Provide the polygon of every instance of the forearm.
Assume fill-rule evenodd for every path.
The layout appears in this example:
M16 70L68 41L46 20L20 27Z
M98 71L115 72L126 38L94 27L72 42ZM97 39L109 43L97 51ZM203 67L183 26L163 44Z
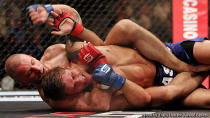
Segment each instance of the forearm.
M124 85L121 90L122 90L123 93L129 104L131 104L133 106L139 108L137 107L142 107L147 106L150 102L151 98L149 94L140 86L127 79Z
M142 107L146 105L150 102L150 98L149 94L146 93L142 87L131 81L127 79L126 74L118 68L115 68L115 71L113 69L111 65L107 64L100 64L100 65L96 67L96 68L93 72L93 74L92 79L101 84L103 84L122 91L129 104L130 104L134 107ZM115 73L116 70L117 73Z
M103 39L101 39L92 31L86 28L84 28L84 30L80 33L82 34L78 35L78 39L79 38L85 41L92 43L94 45L99 46L104 45L104 42L101 40Z

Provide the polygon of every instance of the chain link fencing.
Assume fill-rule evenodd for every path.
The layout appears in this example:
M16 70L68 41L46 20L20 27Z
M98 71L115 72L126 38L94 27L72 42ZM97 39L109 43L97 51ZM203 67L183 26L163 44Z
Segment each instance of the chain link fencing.
M4 78L7 75L4 69L5 60L12 54L17 53L23 53L28 54L38 59L40 59L45 49L49 46L56 43L65 43L65 37L60 37L51 35L52 28L45 24L33 26L27 22L25 12L25 8L30 5L35 4L64 4L69 5L77 10L81 16L83 21L83 25L87 28L93 31L100 37L104 40L107 34L114 24L121 19L125 18L130 19L152 32L164 42L171 42L172 38L172 15L171 10L172 0L0 0L0 12L1 10L0 19L0 61L1 59L0 68L0 78ZM15 84L15 88L25 88L29 89L34 87L30 86L24 87L16 82Z

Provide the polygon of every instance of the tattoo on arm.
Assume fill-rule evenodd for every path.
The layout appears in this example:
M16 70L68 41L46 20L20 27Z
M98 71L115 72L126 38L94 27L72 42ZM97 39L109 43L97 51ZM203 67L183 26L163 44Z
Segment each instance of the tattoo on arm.
M78 22L80 21L80 17L78 13L75 13L75 21Z

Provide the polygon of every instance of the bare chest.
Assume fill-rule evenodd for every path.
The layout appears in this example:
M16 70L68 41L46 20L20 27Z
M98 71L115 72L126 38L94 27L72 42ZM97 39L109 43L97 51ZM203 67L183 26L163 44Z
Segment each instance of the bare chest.
M107 58L110 65L114 68L115 72L120 73L128 79L143 87L148 87L153 85L155 76L156 74L156 69L155 65L151 62L145 59L136 51L132 49L119 47L117 46L110 46L110 48L107 48L102 51L102 52Z

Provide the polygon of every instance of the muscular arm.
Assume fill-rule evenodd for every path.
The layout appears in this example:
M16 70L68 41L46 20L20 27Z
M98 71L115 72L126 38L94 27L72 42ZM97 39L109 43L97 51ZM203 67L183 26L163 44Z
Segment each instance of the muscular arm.
M86 111L99 111L118 110L123 110L133 108L140 108L144 107L150 103L151 98L149 94L141 87L134 83L128 80L127 79L123 87L120 91L117 92L122 93L117 95L113 94L113 91L109 90L103 90L96 88L95 88L90 92L92 93L84 93L84 94L80 96L79 100L73 105L71 105L71 108L75 110Z
M110 103L110 110L121 110L136 109L143 108L149 105L151 100L151 96L145 91L145 89L140 86L136 85L136 84L129 80L125 80L127 81L121 90L122 91L119 91L115 94L112 95L112 99Z
M90 30L86 28L84 28L84 29L81 33L77 38L79 38L85 41L90 42L93 44L98 46L99 45L104 45L103 41L93 32ZM76 22L80 22L78 23L82 24L82 20L79 14L75 9L71 7L66 5L59 4L57 5L52 5L54 9L54 11L58 10L59 8L61 11L65 11L71 14L76 18Z
M110 106L111 94L110 90L102 90L97 88L93 88L90 92L84 92L77 94L68 96L65 100L56 101L50 100L50 106L56 109L74 110L79 111L106 111L110 110Z
M198 87L201 83L206 77L209 74L206 72L199 73L187 72L183 72L179 74L168 84L168 85L156 87L150 87L146 89L146 93L147 91L151 96L151 106L156 107L158 107L174 100L178 99L182 98L181 99L187 96Z
M128 103L132 105L132 107L138 107L136 108L140 107L140 108L145 106L148 105L149 101L150 103L151 98L149 94L145 91L145 89L138 85L127 79L124 85L121 90L123 93L128 102Z
M116 103L112 103L116 105L112 105L115 109L116 110L121 110L123 109L117 107L120 106L124 108L130 107L129 106L133 107L137 108L146 106L150 101L151 100L149 94L145 92L145 91L142 87L131 81L127 79L127 72L126 74L119 68L115 68L115 73L111 66L107 64L99 64L101 65L97 66L93 73L93 77L92 77L96 82L112 87L110 88L114 88L117 90L121 91L127 102L128 103L125 102L125 106L122 106L120 102L119 103L118 101L119 105ZM119 97L114 95L111 97ZM121 101L121 97L117 98ZM130 105L128 106L126 104Z
M54 19L50 17L48 17L49 15L49 11L45 11L47 10L42 6L38 6L36 10L31 8L28 12L29 12L29 14L30 18L33 23L33 24L42 23L48 23L50 25L54 26ZM67 5L61 4L53 4L52 7L54 12L58 14L58 15L64 13L62 12L67 12L73 16L75 21L80 24L82 25L82 20L78 12L73 8ZM95 45L101 45L105 44L103 42L95 33L91 31L86 28L84 28L84 30L76 37L78 38L85 41L90 42ZM67 19L63 24L62 22L62 27L68 27L66 28L62 28L65 30L59 29L63 32L57 33L54 32L53 34L58 35L70 35L70 33L72 29L73 25L73 21L69 19ZM55 14L52 11L51 13L54 17L58 17L53 15Z
M190 69L192 66L185 63L175 57L166 47L159 39L150 32L145 29L144 28L129 20L125 19L118 22L111 30L106 38L105 43L106 45L115 44L128 45L132 45L140 51L143 55L149 59L160 62L161 63L171 68L176 70L178 72L186 71L190 71Z
M149 104L151 100L151 96L146 92L144 88L128 79L129 77L133 77L135 76L130 76L130 74L128 74L128 70L127 68L127 71L123 71L124 68L115 68L115 72L122 76L126 78L125 84L123 86L120 90L121 91L128 102L132 107L143 107L147 105L148 105L148 102ZM134 74L137 71L133 71ZM130 67L126 67L128 68Z
M131 81L127 79L124 85L121 90L116 92L116 93L112 95L112 98L110 102L110 110L124 110L128 109L143 108L149 105L151 101L151 97L145 90L145 89Z

